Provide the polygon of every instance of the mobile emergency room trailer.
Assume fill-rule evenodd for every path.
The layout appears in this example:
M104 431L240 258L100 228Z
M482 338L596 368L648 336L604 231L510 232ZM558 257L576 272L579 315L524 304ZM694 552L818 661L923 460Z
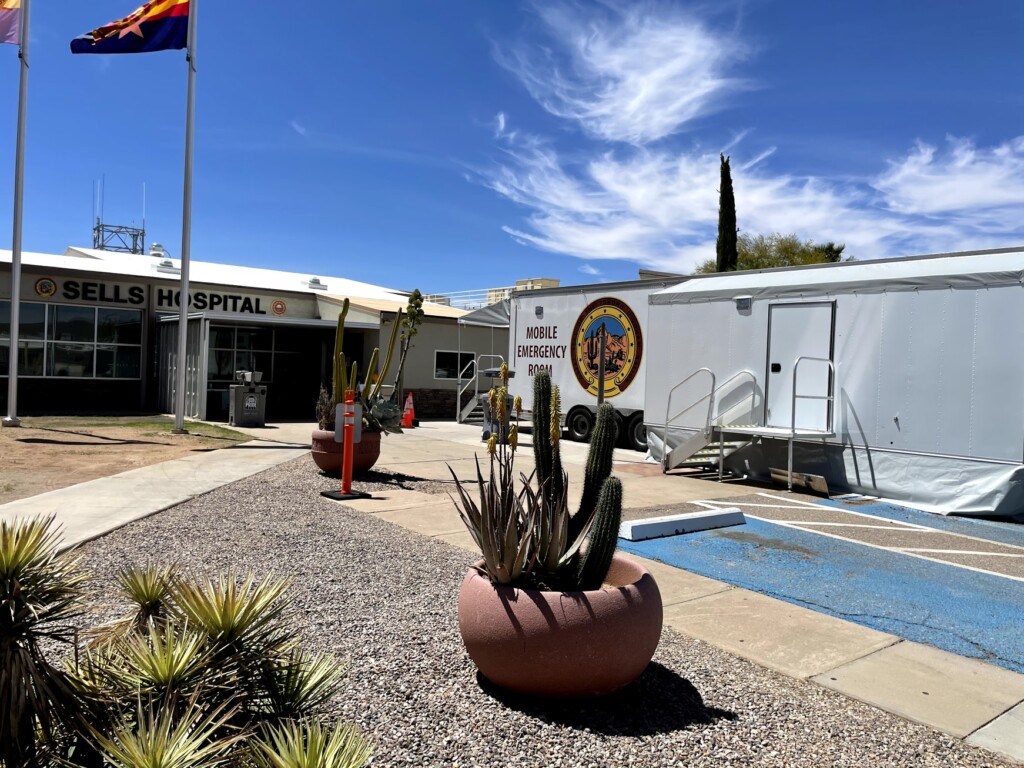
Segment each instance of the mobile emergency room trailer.
M770 469L783 470L791 484L794 471L824 477L830 486L914 503L942 514L1024 517L1024 248L727 274L697 278L650 296L649 343L655 362L646 382L647 418L653 456L667 469L689 465L715 466L746 474L767 475Z
M587 441L593 428L598 396L600 340L604 335L605 357L604 399L614 406L620 417L625 444L638 450L647 449L644 413L645 367L649 349L647 341L647 301L652 293L676 284L678 279L665 280L646 280L565 287L516 292L511 295L509 347L509 366L515 373L509 384L510 395L520 395L527 408L532 403L533 377L539 369L547 370L560 390L562 410L568 435L574 440Z

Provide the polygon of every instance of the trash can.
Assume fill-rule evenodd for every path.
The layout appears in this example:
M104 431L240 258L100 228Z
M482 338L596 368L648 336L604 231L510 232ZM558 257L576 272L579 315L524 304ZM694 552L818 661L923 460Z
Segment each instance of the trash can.
M511 395L507 396L507 405L505 419L503 425L498 419L498 414L490 412L489 403L489 395L485 393L478 396L478 400L482 407L483 412L482 435L482 441L486 442L493 433L508 435L509 425L509 416L511 412L514 398ZM499 432L499 428L503 429L503 432Z
M267 387L259 384L262 376L261 372L237 371L235 379L242 383L230 385L229 406L229 425L245 427L265 427L265 411Z

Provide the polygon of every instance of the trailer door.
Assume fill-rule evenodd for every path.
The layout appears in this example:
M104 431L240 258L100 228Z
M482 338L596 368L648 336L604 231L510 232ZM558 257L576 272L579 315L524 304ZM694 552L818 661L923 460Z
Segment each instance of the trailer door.
M769 307L768 354L766 379L766 426L790 428L792 423L793 369L799 357L833 359L834 302L811 303L774 304ZM830 392L831 376L829 366L825 363L808 360L800 363L797 394L827 396ZM828 429L831 404L826 400L797 399L796 404L796 428L823 430Z

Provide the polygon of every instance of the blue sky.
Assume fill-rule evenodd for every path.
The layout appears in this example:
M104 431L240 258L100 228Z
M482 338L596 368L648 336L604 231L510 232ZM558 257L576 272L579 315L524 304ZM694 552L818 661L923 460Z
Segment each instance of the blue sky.
M757 0L696 3L598 2L320 2L293 0L285 6L206 0L200 5L193 258L344 276L399 288L447 291L506 285L520 278L546 276L573 283L634 278L640 266L686 272L715 251L719 151L731 155L739 228L750 233L779 232L846 243L848 254L864 258L1024 244L1024 4L1016 0L833 3L820 0ZM71 56L69 39L134 10L134 0L93 0L89 2L33 2L24 248L47 253L91 242L93 182L104 176L107 223L139 223L146 183L148 238L179 254L186 71L183 51L121 56ZM0 166L0 244L9 248L17 85L17 49L0 45L0 145L11 148Z

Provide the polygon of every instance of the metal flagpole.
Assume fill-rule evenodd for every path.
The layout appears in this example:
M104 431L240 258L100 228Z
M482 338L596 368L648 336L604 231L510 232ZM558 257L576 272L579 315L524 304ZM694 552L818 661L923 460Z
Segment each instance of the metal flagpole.
M22 241L24 150L27 98L27 89L30 0L23 0L19 22L19 49L20 71L19 101L17 125L12 251L10 337L8 383L8 415L2 422L5 427L17 427L21 424L17 411L20 303Z
M185 433L184 416L186 398L188 317L189 299L189 269L191 221L194 115L194 102L197 10L198 0L189 0L189 15L187 59L188 67L187 108L183 205L183 221L181 251L179 323L177 366L177 379L174 433L180 434Z

